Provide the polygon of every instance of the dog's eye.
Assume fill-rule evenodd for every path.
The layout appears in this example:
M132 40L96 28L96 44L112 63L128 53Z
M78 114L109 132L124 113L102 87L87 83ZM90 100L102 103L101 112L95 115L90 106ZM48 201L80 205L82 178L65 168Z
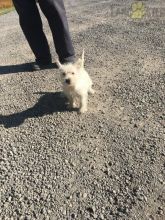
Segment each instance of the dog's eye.
M65 77L66 75L66 73L61 74Z
M73 75L76 73L72 72L72 76Z

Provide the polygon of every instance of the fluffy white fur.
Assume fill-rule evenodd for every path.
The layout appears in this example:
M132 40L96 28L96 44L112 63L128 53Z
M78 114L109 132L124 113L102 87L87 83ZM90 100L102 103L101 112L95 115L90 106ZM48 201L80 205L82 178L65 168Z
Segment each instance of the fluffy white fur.
M61 71L61 78L63 87L63 91L67 98L69 102L69 108L73 108L76 107L75 104L77 99L79 102L79 112L82 113L86 112L87 110L88 95L89 93L93 94L94 92L94 90L92 88L92 81L87 72L84 68L84 52L83 50L82 58L80 59L75 63L74 64L70 63L62 65L58 60L57 63L57 64L59 68Z

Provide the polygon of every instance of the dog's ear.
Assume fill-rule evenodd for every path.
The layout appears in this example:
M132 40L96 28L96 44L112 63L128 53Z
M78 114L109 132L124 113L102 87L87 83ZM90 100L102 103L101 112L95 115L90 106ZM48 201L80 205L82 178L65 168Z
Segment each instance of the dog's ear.
M56 60L56 63L59 69L63 69L61 68L63 67L59 60Z
M81 59L79 58L77 62L76 63L77 68L84 68L84 48L83 51Z

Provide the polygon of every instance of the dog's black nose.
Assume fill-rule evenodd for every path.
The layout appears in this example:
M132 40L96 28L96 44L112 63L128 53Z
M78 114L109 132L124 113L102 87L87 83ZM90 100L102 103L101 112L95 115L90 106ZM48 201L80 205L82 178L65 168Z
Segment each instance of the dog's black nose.
M70 84L70 79L67 79L64 81L68 84Z

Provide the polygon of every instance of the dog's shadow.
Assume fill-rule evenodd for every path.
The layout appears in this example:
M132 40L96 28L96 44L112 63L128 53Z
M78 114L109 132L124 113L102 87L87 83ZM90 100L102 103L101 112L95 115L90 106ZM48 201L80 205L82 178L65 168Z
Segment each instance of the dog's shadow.
M9 115L6 116L0 115L0 124L3 124L5 128L16 127L20 126L25 120L26 119L30 118L41 117L45 115L48 115L59 112L63 112L67 111L67 101L65 97L63 96L62 92L57 92L53 93L49 92L40 92L34 94L43 94L39 99L37 103L32 107L28 109L21 112L16 113Z

